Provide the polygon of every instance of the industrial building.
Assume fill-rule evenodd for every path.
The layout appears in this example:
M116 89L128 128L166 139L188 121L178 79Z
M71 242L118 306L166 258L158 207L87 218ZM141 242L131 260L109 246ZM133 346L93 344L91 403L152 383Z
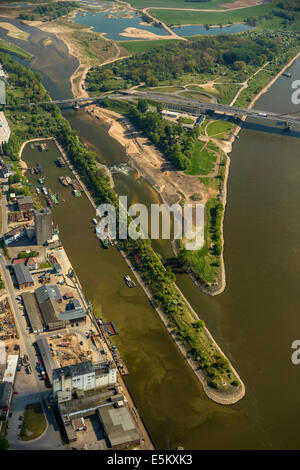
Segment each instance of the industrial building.
M6 420L8 415L9 409L10 404L12 395L13 387L12 383L8 382L4 382L0 383L0 419L2 420Z
M4 113L1 110L0 112L0 144L5 143L6 143L9 141L11 130Z
M52 230L52 226L51 211L47 208L39 211L35 211L34 216L35 227L36 233L36 240L38 245L43 245L52 239L53 232Z
M12 166L12 165L3 163L1 169L1 174L3 178L7 178L12 175L13 175Z
M40 354L42 360L46 371L47 376L51 386L53 382L52 381L53 371L56 367L52 356L49 348L48 343L46 338L41 338L37 340L37 344Z
M8 245L12 243L20 238L25 235L26 231L25 231L24 227L16 227L8 232L4 235L4 239L5 245Z
M16 277L17 282L19 289L23 289L23 288L32 286L34 285L34 281L29 270L25 265L24 263L23 263L12 265L14 273Z
M29 320L33 333L38 333L43 331L44 329L41 316L40 310L35 296L34 293L29 292L26 292L22 293L22 298L26 311Z
M22 196L17 196L17 200L18 210L21 211L33 210L34 208L34 206L33 201L31 196L26 196L20 195Z
M110 406L98 408L99 417L104 429L107 442L107 446L109 449L120 450L130 446L140 445L140 437L133 420L127 407L122 407L118 408Z
M55 369L53 372L53 391L58 397L59 401L67 399L68 395L71 398L73 392L77 390L88 391L115 385L117 382L117 371L116 367L112 361L105 360L105 361L94 364L90 361L83 362L69 366L63 367L59 369Z
M54 300L60 303L62 302L62 297L58 286L56 285L44 285L36 289L35 293L37 300L40 306L43 302L45 302L49 300Z

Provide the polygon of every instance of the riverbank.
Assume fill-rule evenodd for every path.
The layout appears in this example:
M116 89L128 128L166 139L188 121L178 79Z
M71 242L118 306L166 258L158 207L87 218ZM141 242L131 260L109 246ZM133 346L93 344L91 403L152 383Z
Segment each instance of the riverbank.
M236 389L226 393L214 389L208 386L207 379L197 363L193 359L188 356L188 352L184 344L177 339L172 328L169 325L169 318L156 304L154 307L170 336L177 346L180 352L202 385L205 393L211 400L219 404L226 405L231 405L236 403L242 399L245 395L245 386L240 377L229 361L229 366L239 382L239 385ZM150 301L153 301L153 297L150 291L146 286L139 273L134 267L127 255L121 250L119 250ZM226 357L224 353L218 345L206 327L204 329L206 334L218 352L222 356ZM182 293L176 284L174 285L184 300L191 311L196 321L201 319L199 317Z

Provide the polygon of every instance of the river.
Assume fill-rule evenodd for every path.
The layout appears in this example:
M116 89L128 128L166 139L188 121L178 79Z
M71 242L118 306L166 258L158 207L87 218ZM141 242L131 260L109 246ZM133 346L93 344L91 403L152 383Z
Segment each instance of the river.
M300 175L299 142L297 135L285 136L276 129L258 129L255 123L242 131L233 147L228 185L228 199L224 226L227 287L223 294L210 298L198 291L187 275L177 275L178 284L240 374L246 386L246 396L236 405L227 407L215 404L206 397L200 385L170 339L156 313L150 306L140 287L130 290L125 287L122 278L127 271L124 261L115 249L101 250L90 220L95 215L86 198L76 199L66 194L66 202L53 210L54 221L60 226L61 237L89 300L93 303L95 310L101 309L105 318L116 322L120 332L116 341L130 372L126 379L126 383L157 448L174 448L180 444L187 449L290 449L299 447L298 431L300 395L300 368L291 364L291 342L300 336L300 323L298 303L299 265L299 181ZM13 41L27 50L34 49L37 56L31 66L43 74L45 85L53 98L71 95L68 78L76 66L76 61L68 56L66 48L57 40L44 55L40 39L51 35L42 33L30 28L32 35L30 41ZM64 111L73 127L79 130L81 137L97 151L100 161L126 169L127 160L121 147L108 136L107 127L82 112ZM130 200L157 201L157 196L144 179L138 179L133 171L125 171L114 174L117 190L128 195ZM290 102L290 80L281 77L257 103L257 109L295 111ZM47 178L53 190L64 191L57 181L57 168L52 162L56 152L52 149L42 155ZM289 70L295 78L300 77L300 59ZM28 145L24 153L24 160L37 159ZM165 257L171 256L167 245L159 245L159 249ZM63 57L64 71L60 71L54 61Z

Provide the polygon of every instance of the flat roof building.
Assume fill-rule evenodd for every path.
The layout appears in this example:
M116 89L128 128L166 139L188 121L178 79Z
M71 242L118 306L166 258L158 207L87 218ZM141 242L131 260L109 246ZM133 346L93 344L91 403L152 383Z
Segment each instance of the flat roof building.
M0 144L8 142L10 137L11 130L4 113L1 110L0 113Z
M17 196L17 197L18 210L21 211L32 210L34 207L32 197L28 196Z
M52 386L53 382L52 380L53 376L53 371L56 367L47 341L46 338L39 338L37 341L37 345L39 349L41 357L51 386Z
M33 333L42 332L44 328L42 322L41 313L35 296L34 293L29 292L25 292L23 293L22 294L22 298L26 311L29 320Z
M12 395L13 386L12 383L8 382L3 382L1 383L0 384L0 418L4 420L7 418L8 413L11 399Z
M108 442L108 447L115 450L125 449L127 447L140 444L140 437L129 411L127 407L116 408L112 406L106 406L104 407L98 408L99 417L104 429Z

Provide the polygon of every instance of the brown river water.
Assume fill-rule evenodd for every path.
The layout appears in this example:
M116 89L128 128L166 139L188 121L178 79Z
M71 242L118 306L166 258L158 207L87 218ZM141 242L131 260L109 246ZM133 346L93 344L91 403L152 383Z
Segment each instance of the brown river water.
M300 253L299 247L300 229L299 207L300 185L299 133L295 130L287 137L278 126L267 127L261 123L246 123L233 147L228 185L228 197L224 226L227 287L223 294L210 298L198 290L186 274L177 275L177 283L238 371L246 386L246 396L237 404L229 407L218 405L207 398L198 382L173 343L140 287L129 289L124 285L123 277L129 270L116 249L102 250L95 235L91 220L96 214L85 196L80 199L73 198L70 189L61 186L57 178L62 174L68 174L68 170L57 168L54 163L57 153L54 144L49 144L49 151L42 154L27 146L22 157L29 163L42 162L48 186L66 199L53 210L54 222L59 226L62 241L84 288L87 297L98 312L101 308L104 319L116 321L120 334L115 341L130 371L126 383L156 447L162 449L172 449L181 444L185 449L281 449L300 448L298 429L300 414L300 367L291 364L291 342L300 338L300 315L298 297ZM147 182L130 169L124 151L107 133L107 127L84 113L64 110L65 115L84 141L96 150L100 161L112 166L117 193L128 196L130 202L155 203L160 199ZM44 83L53 98L70 97L69 77L77 65L76 60L70 57L64 45L57 39L46 51L41 45L42 39L49 35L23 25L17 25L31 33L30 41L13 40L15 43L36 54L31 66L43 74ZM257 109L287 112L297 110L291 103L291 80L281 77L256 104ZM165 259L173 255L169 243L159 241L155 246ZM300 78L300 59L289 69L294 79ZM0 29L0 36L5 38L4 31Z

